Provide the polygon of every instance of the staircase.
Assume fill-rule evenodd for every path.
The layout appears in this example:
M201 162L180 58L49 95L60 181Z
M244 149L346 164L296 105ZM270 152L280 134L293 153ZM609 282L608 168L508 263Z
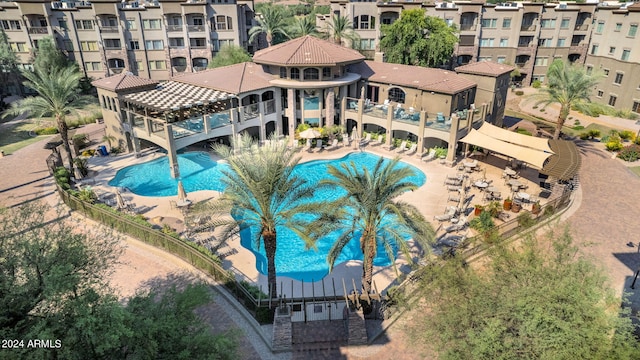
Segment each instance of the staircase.
M292 359L308 360L323 359L336 359L341 358L340 346L347 345L347 333L345 320L332 320L334 321L323 320L324 321L298 322L292 323L292 336L293 348Z

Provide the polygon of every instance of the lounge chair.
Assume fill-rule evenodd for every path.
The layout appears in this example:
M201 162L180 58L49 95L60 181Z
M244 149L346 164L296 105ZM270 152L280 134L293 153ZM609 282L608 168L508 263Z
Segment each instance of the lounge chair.
M378 135L376 142L374 145L382 145L384 142L384 136L382 135Z
M411 155L415 153L417 150L417 144L413 144L406 153L407 155Z
M349 147L350 145L349 137L347 136L343 136L343 146L345 147Z
M326 147L325 146L325 150L333 150L337 148L338 146L338 139L334 139L330 145Z
M454 207L449 207L446 213L442 215L438 215L434 216L434 219L441 222L450 220L455 215L456 211Z
M362 145L360 146L368 144L371 140L372 135L370 134L372 133L367 133L366 137L364 138L366 139L361 140L360 144Z
M448 199L447 201L456 202L460 202L460 198L461 199L459 192L458 194L449 194Z
M407 142L406 141L402 141L400 145L396 151L397 153L401 153L405 151L406 151L406 146Z
M435 149L430 149L427 155L422 158L422 162L423 161L427 162L432 160L435 159L436 155L436 153Z
M467 220L466 216L460 218L457 223L453 224L445 229L446 234L447 233L454 232L464 230L467 226Z
M315 151L321 151L323 148L323 144L322 140L317 140L316 147L315 146Z

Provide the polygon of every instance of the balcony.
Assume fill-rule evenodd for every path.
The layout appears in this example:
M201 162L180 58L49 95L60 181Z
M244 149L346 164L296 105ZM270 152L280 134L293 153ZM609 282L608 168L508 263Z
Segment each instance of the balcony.
M573 29L576 31L587 31L589 27L589 25L587 24L576 24L575 28Z
M206 49L206 45L195 45L193 44L189 46L191 47L189 48L194 49Z
M188 25L188 31L191 32L204 32L205 30L205 26L203 25Z
M476 24L461 24L460 26L460 30L463 31L475 31L477 26Z
M535 31L536 29L536 25L534 24L523 24L520 29L522 31Z
M183 25L168 25L167 27L167 31L170 32L181 32L183 29Z
M518 47L522 48L526 48L531 46L532 42L527 42L529 43L518 43Z
M110 67L109 70L114 74L119 74L126 69L124 67Z
M28 33L31 34L48 34L48 27L29 27L28 29Z
M100 32L103 33L118 33L119 31L118 27L116 26L101 26L100 28Z

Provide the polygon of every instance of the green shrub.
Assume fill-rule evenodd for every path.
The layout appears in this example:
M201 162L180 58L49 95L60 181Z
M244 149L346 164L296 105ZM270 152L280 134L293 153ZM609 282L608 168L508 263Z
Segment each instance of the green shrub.
M579 138L583 140L586 140L591 139L591 138L588 133L589 132L583 132L579 134Z
M538 80L534 80L532 83L532 87L536 89L540 88L541 86L541 82Z
M515 93L515 95L520 96L524 95L524 91L520 90L516 90Z
M625 161L632 162L637 161L640 156L640 145L635 144L631 144L631 145L626 146L619 152L618 157L619 158Z
M516 131L517 133L525 135L532 136L532 133L526 129L522 128L518 128Z
M601 136L601 134L600 130L594 129L590 129L587 133L590 138L596 138Z
M624 147L622 143L622 139L621 139L619 134L615 133L611 133L606 141L605 148L609 151L618 151L622 149Z
M74 164L76 167L80 172L82 176L86 176L88 173L88 162L86 158L81 157L77 157L73 159Z
M73 129L79 127L80 125L80 121L76 120L67 120L66 122L69 129Z
M528 228L534 225L535 221L532 217L530 212L526 211L524 211L519 214L517 218L518 224L523 228Z
M70 174L68 169L64 167L57 167L54 171L54 178L57 184L64 190L70 190L71 186L70 185Z
M624 140L632 140L635 134L633 131L627 130L623 130L618 133L621 139Z
M77 197L81 200L88 203L93 204L97 202L98 198L94 191L89 188L85 188L79 191L69 191L72 195Z
M544 113L546 111L545 108L541 108L539 111Z
M577 125L571 128L574 130L583 130L584 128L585 127L581 125Z
M45 127L47 128L36 129L34 132L38 135L48 135L57 134L58 132L58 131L57 127Z
M538 108L538 105L535 105L531 108L536 109Z
M111 148L110 153L114 155L116 155L124 152L124 151L120 146L116 146L116 147ZM315 147L315 144L314 145Z
M435 152L435 156L438 158L442 157L446 157L448 153L448 149L440 147L434 147Z

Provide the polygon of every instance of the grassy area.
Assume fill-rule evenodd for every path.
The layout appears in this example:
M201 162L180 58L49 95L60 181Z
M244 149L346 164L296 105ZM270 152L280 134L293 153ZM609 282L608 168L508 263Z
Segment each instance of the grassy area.
M553 134L555 130L555 123L542 118L508 109L505 109L505 115L530 121L536 125L539 128ZM592 123L583 129L579 130L575 130L568 126L565 125L569 124L573 124L573 120L566 120L562 132L570 136L577 136L582 133L592 129L596 129L600 131L602 135L606 135L612 130L622 130L595 123Z
M5 154L10 154L24 147L48 137L52 136L32 136L28 133L39 126L35 121L25 120L25 122L10 125L4 128L0 133L0 150L4 150Z
M633 173L639 177L640 177L640 166L635 166L637 167L629 167L629 168Z

